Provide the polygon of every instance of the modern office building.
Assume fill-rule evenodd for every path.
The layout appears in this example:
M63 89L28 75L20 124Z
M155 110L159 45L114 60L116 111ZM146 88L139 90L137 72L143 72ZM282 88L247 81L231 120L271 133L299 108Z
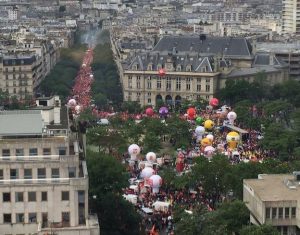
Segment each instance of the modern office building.
M280 231L282 235L296 235L300 234L300 172L294 172L294 174L287 175L285 174L269 175L263 174L258 176L258 179L245 179L243 185L243 200L250 211L250 222L257 225L269 224L275 227Z
M300 33L300 1L298 0L283 0L282 3L283 3L282 10L282 33L286 33L291 34L295 33L298 34Z
M1 235L51 235L99 235L100 232L97 217L89 215L88 202L88 174L84 152L84 146L79 133L70 131L70 126L74 124L69 118L67 107L62 106L58 97L41 98L36 101L37 105L33 110L4 111L0 112L0 228Z

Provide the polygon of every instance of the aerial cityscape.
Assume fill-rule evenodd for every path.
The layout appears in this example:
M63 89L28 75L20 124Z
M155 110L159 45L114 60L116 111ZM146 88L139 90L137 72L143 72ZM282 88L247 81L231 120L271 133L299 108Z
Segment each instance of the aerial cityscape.
M300 235L300 0L153 0L0 0L0 235Z

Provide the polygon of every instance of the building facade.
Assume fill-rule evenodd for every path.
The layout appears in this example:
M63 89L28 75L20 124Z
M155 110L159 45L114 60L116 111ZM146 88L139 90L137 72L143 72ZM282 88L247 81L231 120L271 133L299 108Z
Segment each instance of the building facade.
M214 96L218 90L225 87L225 84L228 79L244 79L250 82L254 80L257 74L261 72L265 74L267 81L271 84L279 83L288 78L288 70L287 66L283 64L272 54L252 54L250 44L243 38L217 37L210 38L195 36L169 36L161 39L151 52L140 53L126 64L123 64L121 79L123 88L124 100L129 101L138 101L142 106L149 105L156 105L161 101L169 105L177 106L183 100L195 100L204 99L208 100Z
M256 225L269 224L277 228L282 235L300 235L300 207L299 192L300 172L294 172L294 175L286 175L282 174L274 175L269 175L263 174L258 176L258 179L250 179L244 180L243 187L243 199L250 212L250 219L251 223Z
M96 235L100 234L97 217L89 215L88 204L88 173L84 157L83 144L76 133L70 131L70 122L68 118L68 111L66 107L61 107L59 97L43 98L37 100L37 107L33 110L7 111L0 112L0 159L1 163L0 170L0 228L1 234L21 235L42 235L46 234L65 235Z
M298 0L283 0L282 13L282 33L297 34L299 34L300 32L300 18L299 20L300 12L300 1Z

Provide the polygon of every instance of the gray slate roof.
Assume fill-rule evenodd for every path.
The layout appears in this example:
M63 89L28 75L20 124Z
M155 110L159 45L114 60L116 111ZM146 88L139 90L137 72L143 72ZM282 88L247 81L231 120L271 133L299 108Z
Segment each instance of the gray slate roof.
M166 63L171 63L173 68L172 67L171 71L189 71L191 65L191 72L202 72L204 68L206 72L213 72L214 57L210 56L200 56L196 54L178 54L172 55L164 54L156 52L151 52L149 53L142 53L135 57L131 62L126 69L133 70L143 71L148 70L148 65L152 64L152 71L158 71L162 67L166 68ZM170 71L168 68L165 70ZM135 70L135 65L137 67Z
M24 136L31 135L40 135L42 134L43 124L42 118L41 111L35 110L20 110L16 111L1 111L0 114L0 136L9 136L20 135Z
M178 52L189 52L191 51L201 53L205 53L220 54L229 57L251 57L251 47L245 38L237 37L215 37L205 36L205 40L200 40L200 36L196 35L188 36L166 36L161 39L154 48L153 51L172 51L175 47Z

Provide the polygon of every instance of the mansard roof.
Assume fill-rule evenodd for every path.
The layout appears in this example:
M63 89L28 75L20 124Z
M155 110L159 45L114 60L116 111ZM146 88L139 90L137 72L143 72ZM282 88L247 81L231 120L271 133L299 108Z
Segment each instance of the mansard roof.
M188 52L207 53L218 54L227 57L231 58L236 57L251 57L251 46L245 38L241 37L217 37L201 35L186 35L182 36L166 36L161 39L154 48L153 51L161 52L166 51L172 52L174 49L178 52Z

